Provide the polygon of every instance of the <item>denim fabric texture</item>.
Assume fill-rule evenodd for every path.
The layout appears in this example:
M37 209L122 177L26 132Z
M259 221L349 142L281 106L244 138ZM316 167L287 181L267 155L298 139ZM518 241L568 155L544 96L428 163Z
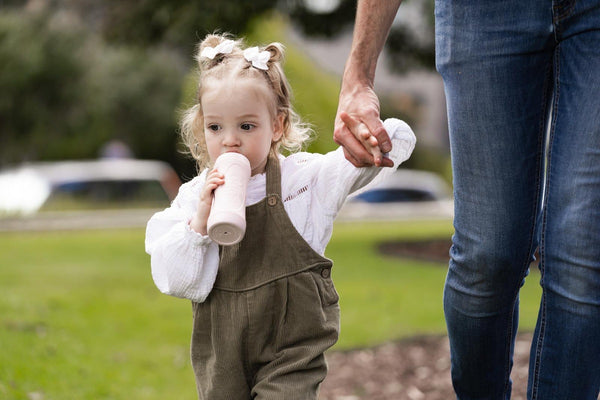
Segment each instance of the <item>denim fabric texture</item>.
M528 396L532 400L597 400L600 389L600 0L533 1L495 0L436 0L436 66L443 78L447 102L455 196L455 231L444 295L444 307L451 346L452 378L458 400L510 399L512 357L518 318L519 290L527 275L535 250L539 249L543 293L531 351Z

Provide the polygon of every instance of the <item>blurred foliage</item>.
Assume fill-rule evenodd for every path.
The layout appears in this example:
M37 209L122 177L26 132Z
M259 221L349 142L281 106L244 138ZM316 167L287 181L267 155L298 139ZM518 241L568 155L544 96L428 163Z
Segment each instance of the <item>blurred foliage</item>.
M434 42L434 0L404 0L402 6L404 10L400 15L408 15L394 23L385 44L390 66L397 72L405 72L416 69L435 69ZM304 0L288 0L283 2L293 24L301 30L304 35L311 36L332 37L346 31L353 25L356 9L356 0L340 0L338 6L333 10L321 13L313 12Z
M228 32L238 35L244 33L254 17L276 8L289 16L292 23L308 36L332 37L352 27L356 9L356 0L339 0L339 4L332 11L316 12L303 0L282 0L278 1L258 0L203 0L192 2L149 0L137 2L125 2L118 0L105 0L105 16L101 30L106 41L133 44L145 47L162 43L172 47L181 48L184 52L189 53L198 39L215 30ZM390 55L390 64L400 72L418 68L434 69L434 45L433 0L405 0L403 7L410 7L419 16L411 20L401 21L393 26L386 42L386 48Z
M70 158L95 158L101 146L110 139L118 139L129 145L138 157L174 160L176 156L172 136L176 128L174 111L179 101L181 69L176 67L166 51L148 50L109 46L93 35L74 19L56 14L7 11L0 14L0 59L4 60L0 67L0 164L16 163L25 160L48 160Z
M313 12L303 0L230 0L186 2L149 0L136 2L81 0L2 0L0 4L0 150L0 166L31 160L95 158L106 141L117 139L129 145L136 157L161 159L170 162L185 180L195 174L195 164L178 153L177 112L185 106L190 93L195 93L194 85L185 82L193 61L194 46L207 32L224 31L247 36L251 43L283 42L287 47L286 72L294 90L296 108L303 117L314 125L317 135L309 151L324 152L336 147L331 138L340 79L321 70L286 38L286 26L293 23L308 35L332 36L349 29L354 18L355 0L341 0L337 9L323 13ZM431 67L430 30L433 12L422 28L414 32L406 28L402 34L392 30L387 45L403 57L391 59L400 68ZM432 0L405 0L406 4L418 4L423 12L430 13Z
M85 37L75 29L62 29L54 26L46 16L17 13L3 13L0 17L0 57L3 61L0 65L0 124L2 132L0 151L0 160L5 163L15 161L24 156L28 158L37 158L43 156L40 152L52 151L57 140L72 139L86 123L85 94L80 89L84 82L85 67L78 57L85 44ZM26 150L25 155L20 152Z
M430 37L420 40L415 38L415 32L404 26L400 26L391 30L386 43L386 47L389 57L389 63L393 70L400 72L404 72L412 70L426 68L435 69L434 37Z
M404 72L419 69L435 70L435 35L434 30L435 26L434 15L434 0L405 0L402 6L405 10L399 15L404 16L392 28L386 42L386 49L389 56L389 63L393 70L400 72Z
M102 25L103 36L110 42L134 44L144 47L153 46L159 43L172 47L178 47L187 53L191 52L198 39L215 30L229 32L238 35L244 32L251 18L275 7L276 2L268 0L221 0L175 1L153 0L136 1L106 0L106 16Z
M300 30L307 36L317 36L332 37L339 33L352 24L354 20L356 9L356 0L341 0L338 6L334 9L330 11L321 13L316 13L309 8L303 0L288 0L284 2L291 19Z
M25 6L27 4L27 0L2 0L0 3L1 7L8 8L17 8Z
M92 113L95 119L89 129L91 135L104 138L103 142L112 139L118 139L126 143L133 149L136 156L142 158L156 158L174 162L177 156L173 139L174 133L177 128L175 111L179 103L182 71L175 67L168 52L163 51L104 46L96 55L94 62L90 67L88 87L94 106Z

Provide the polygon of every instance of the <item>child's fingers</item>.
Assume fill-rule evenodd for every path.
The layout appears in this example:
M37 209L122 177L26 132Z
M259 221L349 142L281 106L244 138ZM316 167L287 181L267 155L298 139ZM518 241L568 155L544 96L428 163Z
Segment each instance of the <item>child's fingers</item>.
M207 179L211 177L217 176L223 178L224 178L224 175L219 172L216 168L213 168L209 173L207 177Z
M368 136L363 138L361 136L360 140L364 147L370 152L373 157L375 166L381 166L382 158L383 157L377 139L373 136L369 134Z
M214 175L216 176L212 176L207 179L207 182L219 182L224 183L224 179L223 175Z
M205 184L205 189L207 192L211 192L213 191L219 186L219 182L217 181L213 181L215 182L207 182L206 186Z
M365 138L368 143L371 147L378 147L378 142L375 136L370 135L366 138Z
M210 181L210 183L215 183L218 185L220 185L224 183L224 175L219 172L218 170L214 169L208 174L206 181L207 185Z
M215 169L214 169L208 173L205 183L200 196L200 201L209 205L212 201L213 193L216 188L224 184L224 175L220 173Z
M382 158L383 156L376 139L374 136L370 136L368 140L365 142L367 142L369 146L369 150L373 156L374 157L374 161L376 166L381 166L382 164Z
M215 190L220 186L224 184L224 180L217 177L207 181L205 185L204 189L206 193L206 196L212 197L214 190Z

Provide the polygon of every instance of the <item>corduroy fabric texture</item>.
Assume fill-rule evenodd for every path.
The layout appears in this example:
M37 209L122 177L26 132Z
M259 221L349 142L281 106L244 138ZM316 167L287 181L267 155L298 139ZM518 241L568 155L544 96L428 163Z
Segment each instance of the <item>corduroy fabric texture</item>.
M339 330L339 313L338 296L331 279L332 262L314 251L294 228L283 206L281 198L281 181L279 163L276 157L270 157L266 167L267 191L265 199L246 208L247 229L244 239L235 246L221 246L219 271L212 291L204 303L192 303L194 318L191 351L199 398L203 400L306 400L317 399L319 386L325 377L327 369L323 353L337 341Z

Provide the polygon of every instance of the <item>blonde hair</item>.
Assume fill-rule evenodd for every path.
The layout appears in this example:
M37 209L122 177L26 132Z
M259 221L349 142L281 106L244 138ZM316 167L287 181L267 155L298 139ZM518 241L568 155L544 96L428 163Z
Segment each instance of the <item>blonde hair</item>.
M267 63L268 69L264 70L253 67L243 54L244 48L241 40L235 40L229 34L212 34L207 36L200 42L195 58L197 62L199 74L196 104L184 111L180 123L180 133L187 150L196 161L200 170L210 165L204 134L203 110L200 101L206 81L210 79L222 79L249 78L262 80L273 95L268 104L272 105L270 111L273 117L283 116L282 121L282 137L271 145L271 152L276 153L284 150L290 152L300 151L305 144L311 139L312 133L310 126L302 121L291 105L291 91L281 65L284 53L283 47L280 43L274 42L258 50L272 53ZM215 47L226 40L234 40L232 53L218 54L212 59L201 57L201 52L207 47Z

